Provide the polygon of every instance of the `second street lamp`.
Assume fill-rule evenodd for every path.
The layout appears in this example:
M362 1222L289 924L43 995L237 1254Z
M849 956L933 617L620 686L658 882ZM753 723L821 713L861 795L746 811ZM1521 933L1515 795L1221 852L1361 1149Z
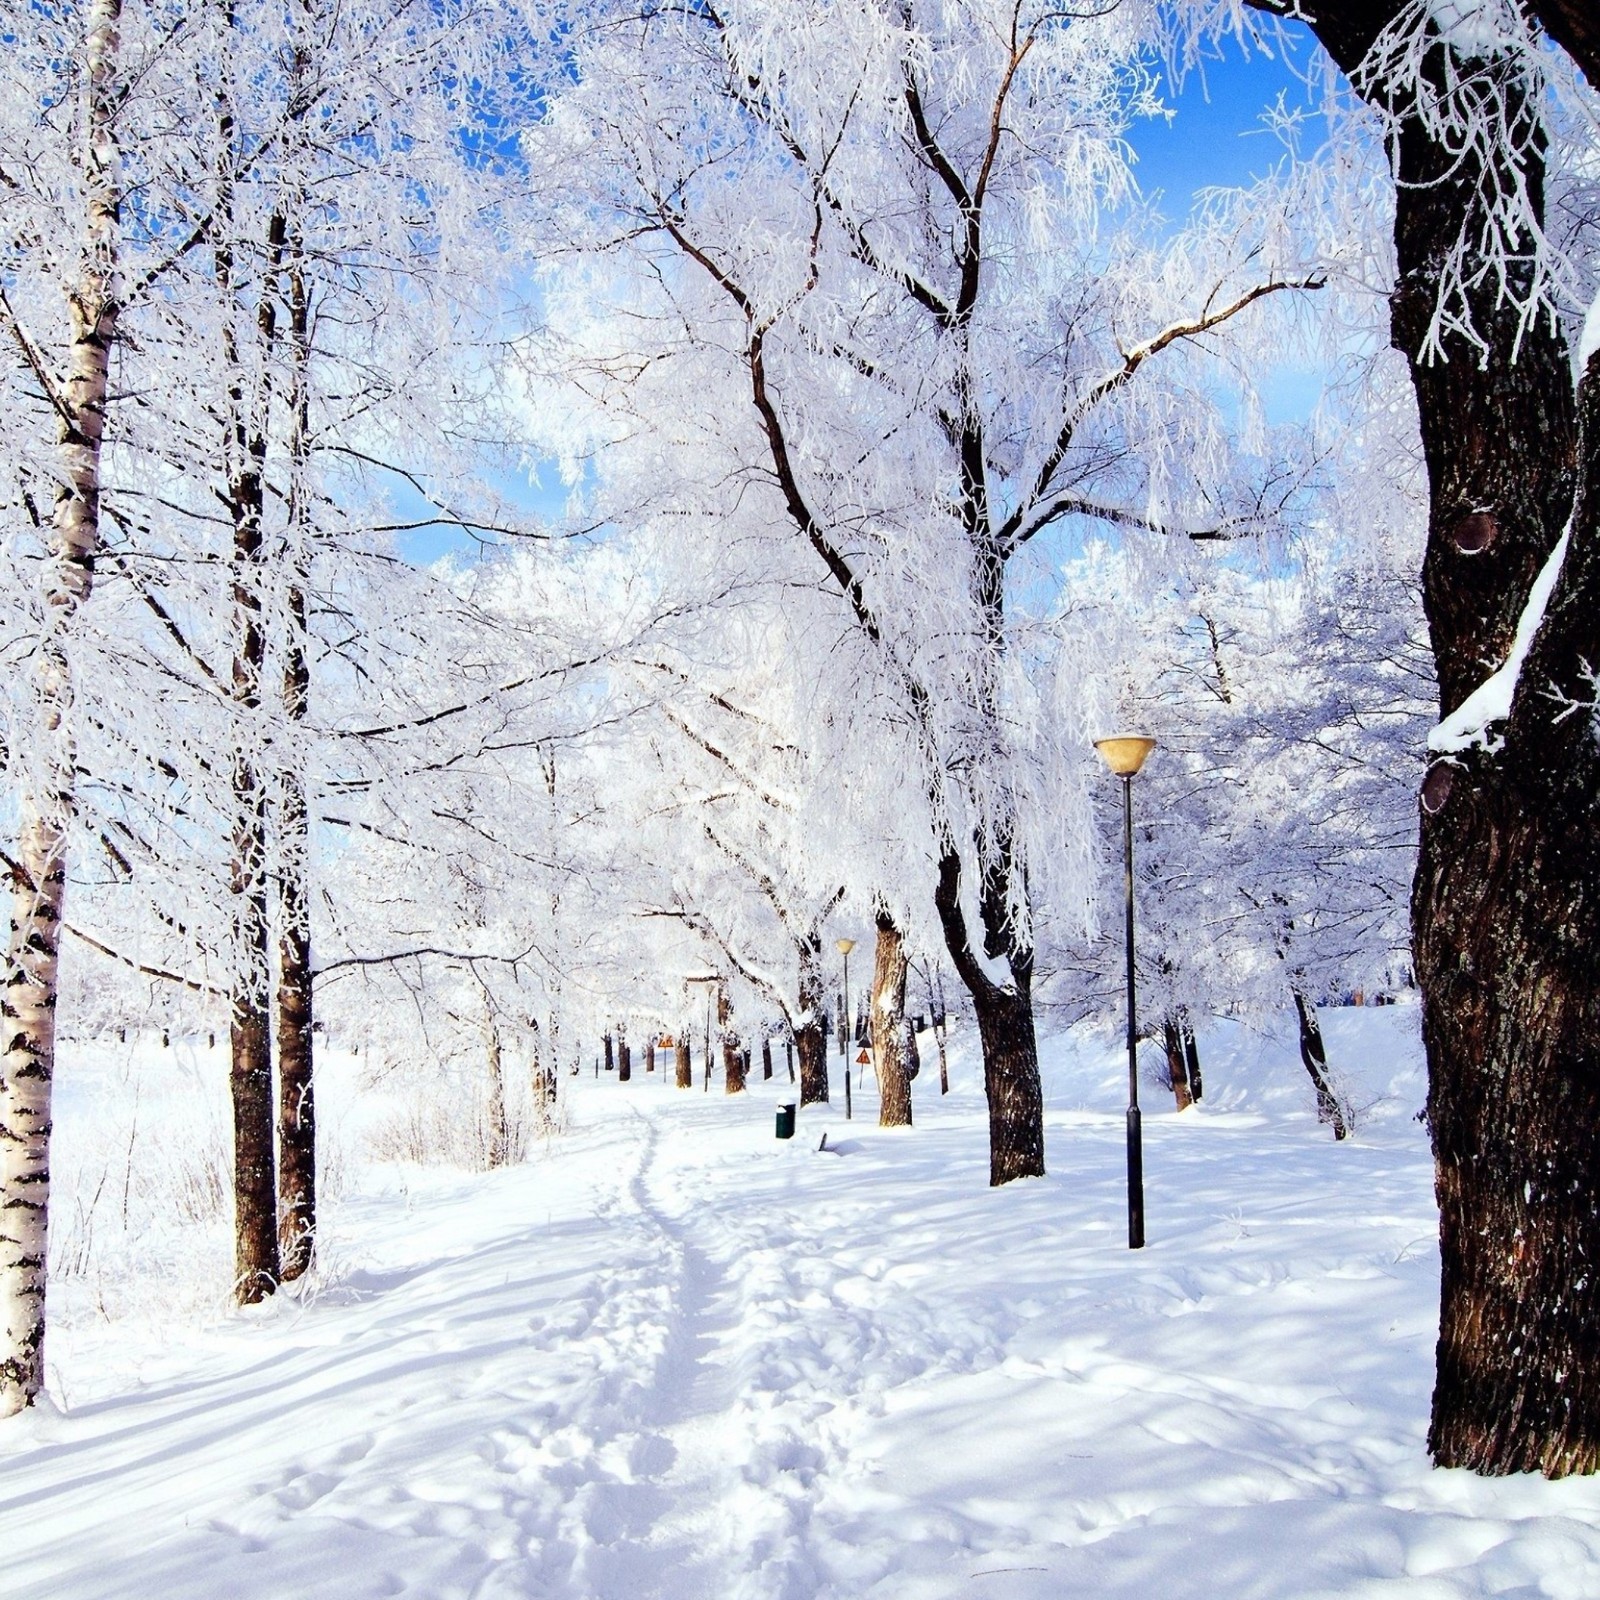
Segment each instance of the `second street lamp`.
M855 945L855 940L840 937L835 943L843 958L844 1014L841 1029L841 1046L843 1057L847 1121L853 1119L850 1061L851 1018L848 983L848 958Z
M1132 781L1155 746L1155 740L1139 735L1118 735L1096 741L1096 748L1113 774L1122 780L1124 804L1125 907L1128 1069L1129 1075L1129 1095L1126 1119L1129 1249L1139 1249L1145 1245L1141 1123L1137 1087L1137 1036L1136 1023L1133 846L1131 799Z

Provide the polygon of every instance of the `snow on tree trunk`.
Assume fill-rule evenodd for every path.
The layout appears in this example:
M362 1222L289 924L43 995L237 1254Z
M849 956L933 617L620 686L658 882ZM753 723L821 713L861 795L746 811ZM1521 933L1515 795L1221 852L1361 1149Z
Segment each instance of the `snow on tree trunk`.
M70 335L65 380L56 396L61 474L46 557L39 570L45 629L30 667L39 743L17 796L19 829L4 1001L6 1028L0 1092L0 1416L30 1405L42 1389L50 1161L51 1097L55 1058L59 939L68 862L68 829L76 798L70 630L91 589L100 536L101 459L111 351L117 333L120 172L115 121L118 103L120 0L91 0L86 19L84 64L85 118L81 175L85 210L77 275L68 297Z
M272 1293L280 1280L270 1018L271 970L267 862L268 795L262 760L261 688L265 657L263 512L268 398L267 364L276 335L274 301L263 294L256 314L261 370L247 371L245 346L247 316L237 285L229 167L234 160L235 122L225 96L219 106L221 156L215 270L223 302L223 367L227 389L222 458L233 528L231 701L233 709L230 999L231 1017L231 1088L234 1128L235 1298L251 1304Z
M960 904L961 859L951 851L941 860L936 902L954 965L970 993L978 1025L989 1116L992 1187L1044 1172L1042 1088L1039 1075L1031 993L1032 953L1011 947L1008 964L1011 982L996 983L971 949ZM992 952L1005 948L1006 936L999 928L990 934Z
M798 974L799 1024L794 1030L794 1042L799 1061L800 1105L827 1103L829 1099L825 995L821 966L820 936L813 933L801 942Z
M500 1031L491 1013L485 1025L486 1060L488 1077L487 1138L486 1160L489 1170L495 1170L507 1164L510 1152L510 1135L505 1088Z
M1195 1103L1202 1099L1203 1087L1201 1064L1196 1035L1186 1015L1180 1023L1189 1090Z
M870 995L870 1022L871 1044L880 1090L880 1126L910 1126L912 1122L911 1082L904 1047L904 1018L907 965L903 935L891 915L881 910L876 915L876 943Z
M1592 481L1573 518L1572 543L1500 740L1486 737L1450 754L1430 772L1422 803L1421 848L1412 896L1413 950L1429 1070L1428 1110L1441 1215L1441 1316L1429 1448L1436 1463L1490 1472L1588 1472L1600 1468L1600 1221L1592 1161L1600 1142L1600 968L1592 956L1600 937L1600 779L1588 715L1567 715L1559 700L1574 687L1592 704L1600 573ZM1491 195L1521 195L1532 219L1543 222L1545 139L1537 127L1541 90L1426 34L1415 49L1423 91L1386 71L1358 72L1381 27L1396 20L1402 6L1324 2L1307 20L1340 67L1398 123L1392 342L1409 360L1431 495L1423 590L1445 719L1509 656L1530 593L1568 522L1578 442L1569 350L1553 318L1519 316L1516 298L1527 289L1532 253L1520 237L1497 263ZM1447 76L1488 86L1476 111L1483 138L1437 139L1423 109ZM1441 294L1451 294L1472 323L1473 339L1434 319Z
M676 1088L689 1089L693 1087L691 1049L688 1028L679 1028L675 1042L675 1076Z
M278 1221L282 1281L297 1280L313 1263L316 1231L316 1128L314 1090L314 1020L309 889L309 817L301 751L291 739L278 777L279 881L279 975L277 997L278 1130ZM288 272L290 349L293 366L291 402L289 547L285 554L290 570L282 687L283 710L291 735L303 725L308 710L310 678L306 647L307 506L309 298L298 258Z
M718 990L717 1016L724 1070L725 1092L731 1096L745 1091L745 1061L740 1033L729 1026L732 1013L731 1001L725 990Z
M1344 1140L1349 1132L1347 1115L1330 1081L1325 1047L1315 1007L1303 990L1297 987L1292 991L1298 1019L1299 1046L1302 1062L1314 1086L1319 1121L1331 1125L1336 1140Z

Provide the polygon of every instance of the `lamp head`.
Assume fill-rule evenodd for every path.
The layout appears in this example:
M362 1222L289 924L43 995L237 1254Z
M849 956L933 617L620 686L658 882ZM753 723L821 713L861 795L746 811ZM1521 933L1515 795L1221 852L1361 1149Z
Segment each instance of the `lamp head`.
M1112 773L1117 776L1130 778L1138 774L1150 752L1156 747L1156 741L1150 737L1128 734L1118 734L1095 741L1095 747Z
M847 956L855 947L856 940L846 938L840 938L836 940L836 947L842 955Z

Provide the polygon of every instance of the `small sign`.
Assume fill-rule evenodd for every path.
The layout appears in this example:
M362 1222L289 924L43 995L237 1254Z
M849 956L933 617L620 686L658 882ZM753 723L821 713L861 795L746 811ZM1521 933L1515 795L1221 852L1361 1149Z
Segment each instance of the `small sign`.
M869 1052L864 1049L857 1055L856 1063L863 1066L869 1064L870 1060Z

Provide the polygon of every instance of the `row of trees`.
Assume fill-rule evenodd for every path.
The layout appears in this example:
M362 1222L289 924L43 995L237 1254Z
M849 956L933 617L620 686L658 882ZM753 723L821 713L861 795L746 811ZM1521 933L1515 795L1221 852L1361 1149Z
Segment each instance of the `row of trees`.
M67 948L154 978L229 1020L239 1297L267 1294L313 1259L316 1030L405 1026L414 1051L526 1055L546 1081L617 1024L686 1026L709 978L726 994L725 1039L779 1015L796 1042L803 1099L825 1096L830 939L873 929L872 1023L889 1116L910 1117L896 1015L908 965L953 967L981 1039L994 1184L1044 1171L1035 1005L1084 1016L1114 1003L1116 964L1096 922L1111 860L1089 738L1135 720L1164 741L1143 788L1148 1023L1189 1071L1193 1024L1218 1008L1293 1003L1321 1099L1316 1003L1333 990L1417 980L1422 992L1446 1259L1434 1456L1489 1470L1593 1467L1596 1204L1582 1184L1600 1113L1592 1086L1592 601L1594 377L1573 401L1571 337L1589 285L1595 40L1577 0L1436 7L1394 1L1126 4L1083 18L1019 0L751 3L239 0L194 6L11 6L0 128L0 334L5 340L5 732L14 888L0 1113L0 1405L25 1405L42 1383L51 1078ZM1292 49L1306 28L1327 54L1330 147L1166 227L1135 188L1128 136L1160 108L1160 79L1226 34ZM1287 348L1331 376L1312 416L1271 423L1255 379ZM534 527L491 490L531 458L565 476L567 508ZM425 571L402 557L418 533L445 528L486 555ZM1421 786L1422 864L1404 924Z

